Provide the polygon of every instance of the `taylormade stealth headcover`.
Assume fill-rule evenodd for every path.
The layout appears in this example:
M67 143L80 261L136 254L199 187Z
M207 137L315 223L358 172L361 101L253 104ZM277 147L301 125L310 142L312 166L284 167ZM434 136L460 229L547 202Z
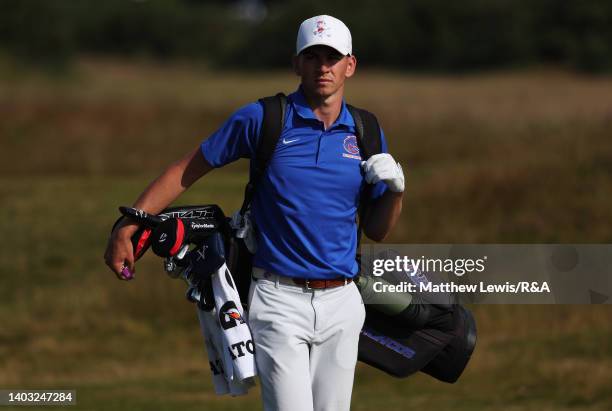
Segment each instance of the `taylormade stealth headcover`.
M184 223L182 219L170 218L159 224L153 231L151 237L152 249L155 254L162 257L170 257L176 255L185 242L186 236L186 232Z

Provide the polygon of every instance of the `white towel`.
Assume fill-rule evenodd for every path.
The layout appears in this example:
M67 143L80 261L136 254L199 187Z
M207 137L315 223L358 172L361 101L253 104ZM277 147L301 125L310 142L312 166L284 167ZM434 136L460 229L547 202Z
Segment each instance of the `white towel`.
M256 374L256 370L254 354L254 346L249 328L244 318L244 310L234 283L226 264L223 264L212 276L212 285L215 303L215 308L209 312L198 309L198 315L202 332L204 337L212 373L215 392L220 395L229 393L234 396L246 394L248 389L254 385L253 378Z
M210 311L205 311L198 308L197 311L209 361L215 393L219 395L229 394L233 396L243 395L247 394L249 388L255 385L252 378L241 381L228 379L225 371L226 367L220 355L223 351L222 331L219 325L216 308Z
M236 378L240 381L256 375L254 351L254 345L249 328L244 318L245 314L235 284L227 266L223 264L212 277L213 294L221 328L225 350L224 356L226 364L233 364L232 372L227 374L230 379Z

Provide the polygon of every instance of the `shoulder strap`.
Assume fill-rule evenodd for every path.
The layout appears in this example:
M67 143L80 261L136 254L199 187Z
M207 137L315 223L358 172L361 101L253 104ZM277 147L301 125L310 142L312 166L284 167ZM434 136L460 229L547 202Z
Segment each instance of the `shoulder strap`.
M369 159L372 155L381 153L382 149L382 142L379 124L375 115L368 111L355 107L351 105L347 105L347 108L353 117L356 127L356 137L363 159L365 160Z
M381 153L382 149L382 138L378 121L375 115L365 110L357 108L351 105L347 105L347 108L353 117L355 124L356 134L356 138L360 151L362 159L365 160L369 159L372 155ZM362 231L362 223L368 208L370 204L369 200L372 194L373 185L367 184L361 192L358 209L358 215L359 219L357 235L357 248L360 244Z
M263 106L264 115L259 141L255 157L251 160L252 164L250 178L245 190L244 200L240 210L240 214L244 214L250 205L255 189L264 173L274 152L279 138L283 129L287 102L286 96L282 93L279 93L274 96L265 97L258 100Z

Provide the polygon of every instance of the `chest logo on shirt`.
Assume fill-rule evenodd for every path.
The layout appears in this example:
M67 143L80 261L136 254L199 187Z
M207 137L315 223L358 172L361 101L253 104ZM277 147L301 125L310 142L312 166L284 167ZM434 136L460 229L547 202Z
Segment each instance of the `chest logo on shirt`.
M285 138L284 137L282 141L284 145L286 145L290 144L299 140L299 138L290 139L288 140Z
M359 153L359 148L357 143L356 136L350 135L344 139L343 143L343 147L345 151L342 155L343 157L361 160L361 157Z

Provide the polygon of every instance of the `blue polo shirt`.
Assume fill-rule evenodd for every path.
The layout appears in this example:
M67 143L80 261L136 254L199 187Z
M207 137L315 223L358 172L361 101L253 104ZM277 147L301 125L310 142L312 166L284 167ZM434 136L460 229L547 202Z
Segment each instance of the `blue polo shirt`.
M360 165L361 159L355 136L355 123L344 102L338 119L327 130L308 105L301 89L289 95L284 128L267 169L256 190L251 206L258 247L253 264L268 271L291 277L318 279L329 279L341 276L352 277L357 274L358 268L355 258L357 242L356 216L360 194L365 182ZM220 167L241 158L252 158L257 150L263 118L263 106L258 102L240 108L220 128L201 144L201 150L206 160L214 167ZM381 181L373 189L373 199L381 196L387 188ZM387 152L386 140L382 137L382 151Z

